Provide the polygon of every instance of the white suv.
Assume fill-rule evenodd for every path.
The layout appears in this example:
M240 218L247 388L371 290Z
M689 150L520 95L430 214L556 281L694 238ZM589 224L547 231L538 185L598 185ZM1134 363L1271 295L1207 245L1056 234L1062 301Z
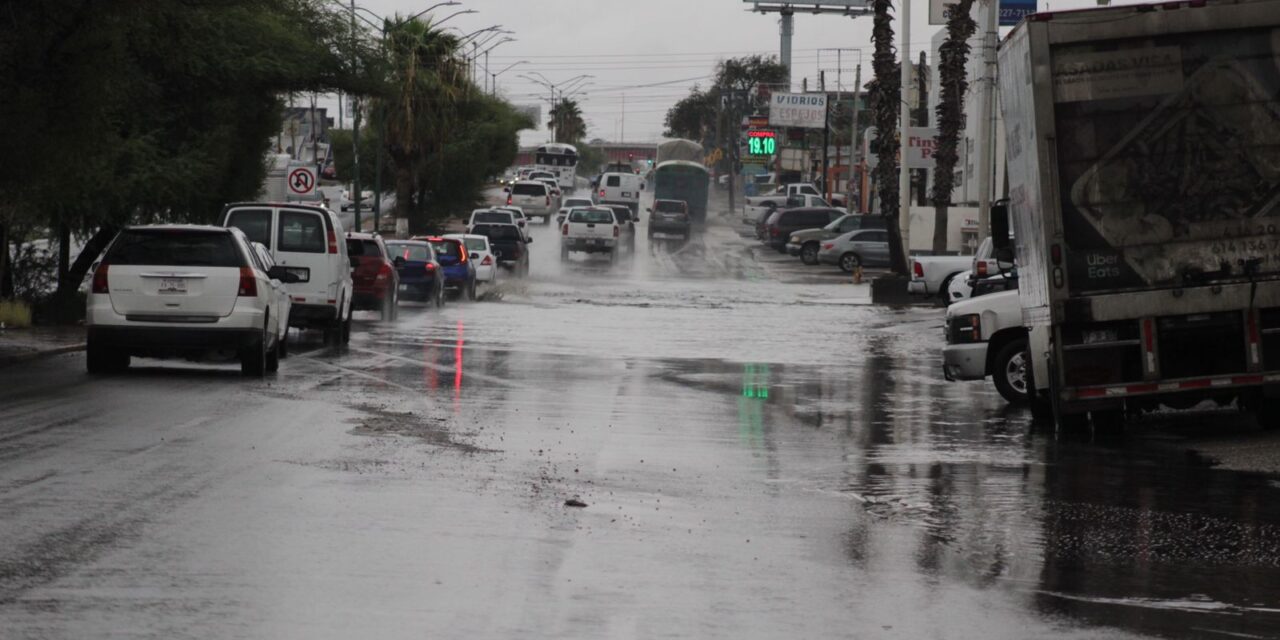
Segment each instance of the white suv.
M548 217L555 214L559 207L559 196L557 191L544 182L526 180L517 182L510 187L506 205L519 206L528 217Z
M280 267L267 266L241 230L207 226L165 225L126 228L117 235L94 271L85 313L88 331L87 368L90 373L105 373L127 369L131 356L196 358L210 353L233 353L240 361L243 374L257 376L277 369L285 343L287 327L279 318L288 315L288 296L275 280L287 283L297 278Z
M343 227L336 214L325 208L296 203L236 203L225 206L222 219L223 226L240 228L250 240L266 246L277 264L296 276L298 280L286 286L294 302L290 320L293 327L324 329L326 342L348 342L350 337L352 302L354 290L351 272L355 266L349 256Z

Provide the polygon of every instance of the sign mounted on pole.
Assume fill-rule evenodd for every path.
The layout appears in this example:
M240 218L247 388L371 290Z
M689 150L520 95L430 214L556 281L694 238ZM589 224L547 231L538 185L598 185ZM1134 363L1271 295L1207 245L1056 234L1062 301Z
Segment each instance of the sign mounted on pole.
M751 130L747 132L748 152L748 156L771 156L775 154L777 149L776 138L776 132L769 130Z
M295 196L308 196L313 194L317 182L315 169L308 166L291 168L287 177L287 183L289 194Z
M825 126L827 109L827 94L809 94L775 93L771 97L769 115L769 126L776 127L822 128Z
M1000 0L999 26L1015 26L1025 17L1036 12L1036 0ZM929 7L929 25L942 25L946 24L950 7L955 4L955 0L930 0ZM976 20L978 15L973 15ZM979 5L975 4L975 9Z

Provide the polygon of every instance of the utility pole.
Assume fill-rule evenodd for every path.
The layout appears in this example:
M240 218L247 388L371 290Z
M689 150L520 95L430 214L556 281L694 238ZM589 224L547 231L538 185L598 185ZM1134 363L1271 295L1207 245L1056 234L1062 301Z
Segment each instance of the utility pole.
M978 169L979 220L978 238L979 242L985 240L990 232L990 211L992 195L992 175L994 167L994 150L992 126L996 64L996 51L998 16L998 0L987 0L983 27L983 76L979 90L978 121L978 129L977 133L979 150Z
M854 99L852 113L852 127L850 165L850 175L847 184L846 207L850 212L854 212L853 199L853 170L855 158L857 158L860 150L859 142L860 132L859 122L861 81L860 80L861 65L859 63L856 69Z
M825 87L825 71L820 71L819 80L820 86L820 90L824 97L826 105L824 115L822 162L822 167L821 176L823 192L829 203L831 190L829 183L829 144L830 122L830 102L829 95Z
M794 13L788 5L780 11L781 19L780 63L787 68L787 91L790 91L790 86L792 75L792 41L794 30L793 21L794 17Z
M359 140L360 120L359 101L353 97L352 109L353 113L353 195L353 226L356 231L360 232L360 209L361 199L359 153ZM354 48L356 37L356 9L355 0L350 0L351 16L352 43Z
M910 75L912 67L910 51L910 1L900 3L899 15L901 88L903 95L900 101L899 146L900 167L899 174L899 228L903 246L903 256L910 256L910 171L907 163L911 107L908 97L911 85ZM881 132L882 137L887 132Z
M625 142L625 92L621 96L621 127L620 142Z

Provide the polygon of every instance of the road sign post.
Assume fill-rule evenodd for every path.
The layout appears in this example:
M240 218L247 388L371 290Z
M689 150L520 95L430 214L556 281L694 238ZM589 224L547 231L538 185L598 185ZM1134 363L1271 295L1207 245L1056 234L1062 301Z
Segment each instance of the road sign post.
M288 193L293 196L299 197L310 196L314 194L317 182L317 176L314 168L309 166L301 166L291 169L288 174L287 183Z

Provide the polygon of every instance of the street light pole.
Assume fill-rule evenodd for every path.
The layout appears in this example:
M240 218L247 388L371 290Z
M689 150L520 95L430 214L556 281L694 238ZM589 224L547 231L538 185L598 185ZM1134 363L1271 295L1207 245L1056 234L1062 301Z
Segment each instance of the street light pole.
M359 138L360 120L359 101L353 95L352 100L353 122L353 198L353 226L357 233L360 229L360 206L361 202L359 156ZM351 10L351 26L353 50L356 38L356 11L355 0L351 0L350 4Z
M505 73L516 66L528 63L528 60L522 60L511 64L501 71L491 74L492 78L491 95L496 95L496 85L497 77Z

